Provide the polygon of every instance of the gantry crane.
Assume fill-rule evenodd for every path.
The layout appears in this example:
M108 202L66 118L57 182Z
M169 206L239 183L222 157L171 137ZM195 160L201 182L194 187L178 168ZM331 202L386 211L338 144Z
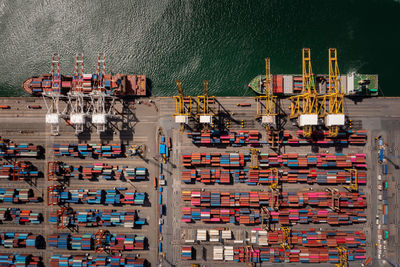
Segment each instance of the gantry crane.
M106 244L106 238L109 233L107 230L98 230L95 234L94 245L95 253L101 253L105 251L107 249Z
M60 100L61 94L61 86L60 63L60 55L56 53L52 57L51 70L50 68L51 82L51 90L44 90L42 96L47 109L46 117L45 118L46 124L50 124L51 135L59 135L59 125L60 117L65 115L66 109L62 112L60 112L59 107Z
M92 122L96 127L98 133L105 132L108 118L113 117L112 111L115 101L115 97L108 94L105 91L104 79L106 66L106 58L104 53L99 53L97 61L97 71L96 75L97 79L93 89L90 94L91 104L91 109Z
M204 80L203 83L204 91L204 95L198 96L197 95L198 107L198 113L197 115L199 118L200 123L206 125L211 125L213 122L213 117L215 113L216 115L215 108L215 97L213 96L209 96L208 93L208 80Z
M257 105L257 114L256 118L261 118L262 123L266 125L266 129L268 132L270 128L276 124L276 114L277 116L276 107L276 101L277 97L273 95L272 84L272 76L270 70L270 58L265 58L266 68L265 91L265 95L261 95L256 97L255 98Z
M249 167L253 169L258 169L259 161L259 150L255 148L251 148L250 150L251 158L251 162Z
M339 263L334 265L337 267L347 267L348 265L348 249L342 246L338 246L337 248L339 256Z
M181 132L183 132L185 125L188 124L189 119L192 115L192 97L190 96L185 96L182 87L182 81L180 80L176 80L176 84L178 89L179 95L175 96L174 95L175 105L175 112L172 117L175 117L175 121L176 123L180 123L181 127Z
M47 206L51 206L59 204L59 192L62 188L62 186L58 185L52 185L47 187Z
M282 236L283 234L282 241L281 245L283 249L291 249L291 229L289 227L285 226L281 226Z
M70 122L74 125L76 134L82 133L84 129L85 122L85 118L87 115L85 108L85 104L83 92L84 61L84 57L82 53L78 53L76 56L74 73L72 83L72 90L68 94L68 101L71 109L70 114Z
M290 119L298 119L298 124L303 130L303 135L306 137L310 137L312 133L312 128L318 124L318 103L317 99L318 95L315 88L314 76L312 72L311 59L311 53L309 48L303 48L302 53L302 81L303 85L301 94L290 97L289 99L291 102L290 108L291 112L289 116Z
M69 216L73 211L71 208L63 207L62 207L56 211L56 225L57 229L64 229L68 227L69 225L69 224L68 220Z
M342 91L340 80L340 74L337 61L337 52L336 48L330 48L328 52L329 52L329 78L327 86L328 90L327 94L318 97L321 101L319 115L325 118L325 125L329 130L329 137L335 137L338 135L339 127L345 125L344 104L344 94Z
M261 229L268 231L270 228L270 213L267 207L263 206L261 206ZM268 223L266 224L265 225L265 220Z
M346 185L345 184L344 188L350 191L358 192L358 173L357 169L346 169L346 171L348 171L350 175L350 184L348 186Z
M327 188L326 191L327 192L330 194L331 200L331 204L330 202L329 206L333 211L340 211L340 193L338 189L336 188Z
M270 171L271 183L269 187L272 189L270 190L279 190L279 170L276 168L270 168L269 171Z

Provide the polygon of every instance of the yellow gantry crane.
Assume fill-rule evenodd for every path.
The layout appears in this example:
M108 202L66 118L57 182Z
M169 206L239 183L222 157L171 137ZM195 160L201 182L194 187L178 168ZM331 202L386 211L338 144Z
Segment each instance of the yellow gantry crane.
M271 126L275 125L276 122L275 117L277 115L276 108L276 101L277 97L273 95L272 82L272 77L270 69L270 58L265 58L266 68L265 91L265 95L261 95L256 97L255 98L257 105L257 114L256 118L261 118L262 123L266 125L267 132Z
M321 101L319 115L325 118L325 125L329 130L329 137L335 137L338 135L339 127L345 125L345 119L343 101L344 103L344 95L340 81L340 74L338 66L337 57L337 52L336 48L330 48L328 52L329 52L329 78L327 86L328 92L324 95L319 97Z
M337 267L347 267L348 265L348 252L347 248L346 248L342 246L338 246L337 248L339 256L339 263L334 265Z
M176 84L178 89L179 95L174 96L175 104L175 112L172 117L175 117L175 122L181 124L181 133L184 128L186 123L187 125L188 123L189 117L191 117L192 107L192 97L190 96L185 96L182 87L182 81L180 80L176 80Z
M292 119L298 118L298 124L303 130L303 135L306 137L310 137L312 133L312 127L318 125L318 95L315 87L314 76L312 72L311 59L311 53L309 48L303 48L302 53L302 81L303 85L302 89L302 93L298 95L290 97L289 100L291 101L289 118Z
M347 185L344 186L344 188L350 191L358 192L358 174L357 169L346 169L350 174L350 183L347 187Z
M250 150L251 158L251 162L249 167L253 169L258 169L259 161L259 150L255 148L251 148Z
M269 171L270 171L271 183L269 187L272 189L270 190L279 190L279 170L276 168L270 168Z
M285 226L281 226L281 230L283 235L282 242L281 244L282 248L287 249L291 249L291 231L289 227Z
M212 120L215 113L215 107L214 109L215 101L215 97L213 96L209 96L208 93L208 80L204 80L203 83L204 91L204 95L197 96L198 104L198 112L197 116L199 117L200 123L208 125L208 124L212 124L213 120Z

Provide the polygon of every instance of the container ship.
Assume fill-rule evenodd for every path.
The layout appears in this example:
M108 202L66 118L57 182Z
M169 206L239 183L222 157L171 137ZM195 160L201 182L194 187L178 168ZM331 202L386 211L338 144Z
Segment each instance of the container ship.
M75 76L69 76L59 75L59 78L53 78L51 74L44 74L39 76L28 78L23 84L23 89L33 96L40 96L47 93L55 93L65 95L69 92L76 91L86 94L90 94L93 90L102 90L106 95L115 96L147 96L146 83L146 75L135 75L117 74L113 75L109 74L105 74L99 79L99 74L83 74L81 79L77 80Z
M340 76L340 82L343 92L348 96L378 96L378 75L372 74L366 74L348 73L350 74ZM302 93L302 75L291 75L282 74L278 75L272 75L273 94L289 95L288 96ZM259 75L252 79L248 86L257 94L265 94L265 75ZM316 81L316 90L321 94L325 94L329 85L328 82L328 75L316 75L315 79Z

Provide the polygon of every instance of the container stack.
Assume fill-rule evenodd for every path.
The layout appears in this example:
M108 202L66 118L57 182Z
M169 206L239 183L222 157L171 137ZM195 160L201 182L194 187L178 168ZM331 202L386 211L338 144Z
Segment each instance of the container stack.
M4 188L0 188L0 202L9 203L13 203L17 204L24 203L37 203L42 201L43 200L39 197L34 197L32 189L16 189Z
M134 190L126 190L126 188L121 188L119 189L109 189L105 190L87 189L71 189L57 190L51 198L58 199L62 203L89 204L108 204L112 205L127 204L143 205L146 199L146 193L137 192Z
M181 253L181 259L184 260L192 260L193 256L192 254L193 248L192 246L182 246Z
M33 178L37 178L39 174L39 173L33 166L30 162L24 161L20 161L15 164L2 163L2 165L0 165L0 179L19 180L27 180Z
M139 225L143 225L147 222L145 218L138 218L135 210L126 211L106 210L100 210L88 209L84 211L67 211L64 217L68 218L67 223L70 226L91 227L95 227L106 226L104 227L121 226L127 228L132 228ZM50 213L49 222L52 223L57 223L57 213L53 212Z
M0 208L0 214L4 214L6 216L4 217L0 217L0 221L4 218L3 224L5 221L12 220L14 224L18 224L22 225L27 224L40 224L42 221L43 217L41 213L30 211L32 210L22 210L18 208Z
M82 266L106 266L117 267L121 266L144 267L147 260L123 255L106 256L92 255L94 256L88 255L64 255L56 254L51 256L50 263L50 267L58 267L65 266L69 267Z
M204 166L217 167L229 168L242 167L244 166L246 162L250 160L249 153L192 153L190 154L182 154L182 158L183 166L186 167Z
M117 158L123 156L122 151L121 145L119 144L101 145L103 144L53 144L53 151L55 156L62 156L79 157L83 158L88 157L92 157Z
M181 194L183 202L187 202L191 204L191 206L212 207L251 207L270 206L268 201L272 200L272 194L268 192L218 192L216 191L184 190ZM331 200L329 193L324 191L325 192L282 192L280 198L280 207L304 207L308 205L318 207L328 207ZM340 207L345 208L366 208L366 195L362 192L358 193L340 192Z
M280 155L276 153L262 153L259 155L260 167L277 167L300 168L308 168L312 167L325 168L359 168L363 169L367 167L366 162L366 155L362 153L356 154L349 154L337 153L329 154L325 153L311 154L307 154L287 153Z
M367 134L365 130L348 130L340 131L336 137L329 137L329 131L314 131L311 137L307 138L303 136L303 131L301 130L296 131L295 133L288 130L284 130L282 136L274 135L268 135L268 141L284 145L292 145L296 146L301 145L312 145L316 144L327 145L365 145L367 141Z
M42 258L38 256L34 256L30 254L7 254L1 253L0 256L0 265L3 266L15 266L19 267L26 266L43 266Z
M24 143L18 144L5 139L0 139L0 157L38 157L40 153L40 147L37 146L32 144Z
M259 131L245 131L231 132L215 130L210 131L194 132L187 132L187 136L192 139L192 143L198 146L202 145L203 146L222 146L220 145L226 146L239 147L248 145L255 146L260 146L260 135Z

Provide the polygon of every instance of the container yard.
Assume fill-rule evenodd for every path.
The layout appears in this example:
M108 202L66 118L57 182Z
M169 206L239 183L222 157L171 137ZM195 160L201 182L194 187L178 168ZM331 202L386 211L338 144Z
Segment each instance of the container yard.
M264 89L276 88L256 97L215 97L208 94L209 81L203 81L203 95L185 96L182 81L177 81L178 96L126 98L142 88L143 78L103 74L60 76L55 72L30 79L28 89L43 97L0 98L1 109L0 120L3 126L0 130L0 265L15 266L226 266L234 264L238 266L358 266L365 264L384 266L390 261L399 263L399 223L398 138L400 112L396 98L364 98L357 103L337 93L326 94L328 90L316 90L304 93L307 86L301 76L293 76L295 95L285 96L286 77L265 75L262 85ZM320 114L308 113L296 104L314 96ZM329 101L334 98L347 108L342 113L328 110ZM128 82L137 89L123 93ZM93 107L104 104L103 112ZM58 108L49 108L50 102Z

